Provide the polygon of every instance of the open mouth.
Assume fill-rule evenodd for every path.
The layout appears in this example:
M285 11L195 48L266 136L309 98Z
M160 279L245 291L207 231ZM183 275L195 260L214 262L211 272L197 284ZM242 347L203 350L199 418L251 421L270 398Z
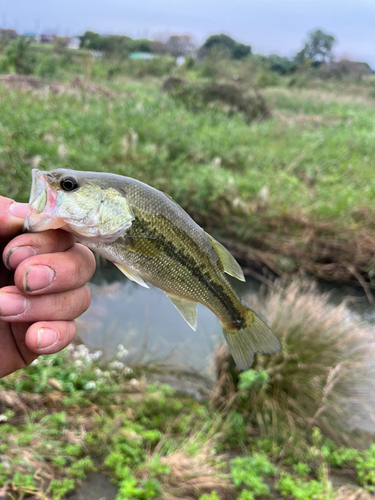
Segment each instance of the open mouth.
M32 232L41 230L43 225L46 223L47 215L42 213L47 204L47 193L48 185L46 180L45 173L34 168L32 171L32 182L29 203L29 207L23 227L23 232Z
M46 181L45 177L44 172L40 171L36 169L32 169L32 184L29 202L29 208L33 213L38 214L42 212L46 205L47 201L47 196Z
M52 229L57 229L63 227L65 224L64 220L58 217L56 212L59 202L59 197L57 191L50 186L46 176L49 173L34 169L32 171L32 183L28 209L23 228L23 232L37 232Z

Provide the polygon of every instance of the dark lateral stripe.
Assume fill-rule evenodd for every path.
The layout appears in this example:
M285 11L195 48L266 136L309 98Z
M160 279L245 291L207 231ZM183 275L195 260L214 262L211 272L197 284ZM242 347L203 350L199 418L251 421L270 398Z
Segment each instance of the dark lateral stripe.
M157 231L150 228L146 221L136 218L136 230L141 229L143 234L146 234L156 238L163 246L165 254L169 257L177 261L180 265L184 267L216 298L231 315L233 318L234 323L239 322L242 324L243 320L232 299L229 295L226 294L224 286L218 283L208 281L192 257L181 250L177 250L173 243L170 241L166 240L165 236Z

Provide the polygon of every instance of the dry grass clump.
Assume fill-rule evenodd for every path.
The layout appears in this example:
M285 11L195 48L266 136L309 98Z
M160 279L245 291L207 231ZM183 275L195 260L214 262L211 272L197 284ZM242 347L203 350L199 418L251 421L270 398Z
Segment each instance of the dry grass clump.
M360 488L355 491L351 488L347 486L342 486L337 492L337 500L369 500L374 497L373 496L362 488Z
M182 79L174 77L170 77L163 82L162 91L167 92L177 99L183 102L184 104L197 110L202 109L209 103L219 102L229 107L229 115L239 112L243 113L249 122L258 119L270 118L271 113L264 99L259 92L252 90L249 94L249 90L232 83L219 83L213 82L204 84L196 83L192 83Z
M362 286L371 301L371 290L375 286L372 282L374 273L375 238L374 234L375 220L371 213L358 212L355 217L364 224L360 231L347 227L343 231L343 227L332 222L311 221L307 216L287 214L276 217L269 217L265 214L260 218L261 224L253 229L253 233L247 241L239 242L235 227L228 226L227 232L228 238L220 238L220 242L230 249L235 258L251 267L262 268L266 267L278 276L295 273L308 273L314 276L325 280ZM219 214L208 214L206 218L196 217L199 223L209 231L222 226L224 217L228 217L224 207ZM249 206L240 206L235 208L245 213L254 213L262 210L258 200L252 200ZM232 222L237 220L232 217Z
M234 388L238 386L236 378L241 377L223 350L219 348L216 362L219 379L214 396L215 403L221 407L236 406L259 428L263 436L273 437L280 442L302 438L312 426L318 426L324 435L339 443L351 441L357 418L375 419L370 404L374 402L375 368L373 364L375 359L375 330L366 325L346 307L345 302L337 306L329 304L329 294L318 293L315 285L293 282L284 289L280 287L271 291L262 299L249 298L248 303L257 311L279 338L283 347L281 352L271 356L258 355L252 368L268 375L251 386L234 393Z
M12 88L19 88L23 90L30 90L47 91L61 95L62 93L75 94L84 92L91 95L97 95L104 96L110 99L114 99L117 95L106 87L83 80L78 77L73 78L70 82L62 83L32 76L30 75L20 75L12 73L6 75L0 76L0 83Z
M216 466L213 460L211 441L201 445L197 451L193 453L184 446L160 459L160 463L166 465L171 473L161 475L162 489L165 500L198 500L202 494L209 494L215 491L220 498L231 500L235 498L235 490L228 474L219 469L218 464L220 461L216 454ZM140 478L147 478L148 474L147 463L139 472Z

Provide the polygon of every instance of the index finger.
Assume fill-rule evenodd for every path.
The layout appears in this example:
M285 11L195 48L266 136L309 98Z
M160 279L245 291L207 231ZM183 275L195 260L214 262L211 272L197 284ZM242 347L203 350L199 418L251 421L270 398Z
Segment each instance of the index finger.
M18 203L13 200L0 196L0 237L11 237L19 233L23 226L25 216L26 217L28 206L26 203Z

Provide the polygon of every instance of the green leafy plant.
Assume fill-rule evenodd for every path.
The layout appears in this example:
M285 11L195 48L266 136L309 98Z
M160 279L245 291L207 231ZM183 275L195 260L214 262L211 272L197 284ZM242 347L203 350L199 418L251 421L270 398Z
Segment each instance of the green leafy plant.
M238 488L245 488L250 492L240 496L241 500L250 500L255 497L269 495L270 491L262 476L273 477L276 472L276 468L268 459L266 455L257 453L250 457L238 457L230 462L230 469L234 485Z

